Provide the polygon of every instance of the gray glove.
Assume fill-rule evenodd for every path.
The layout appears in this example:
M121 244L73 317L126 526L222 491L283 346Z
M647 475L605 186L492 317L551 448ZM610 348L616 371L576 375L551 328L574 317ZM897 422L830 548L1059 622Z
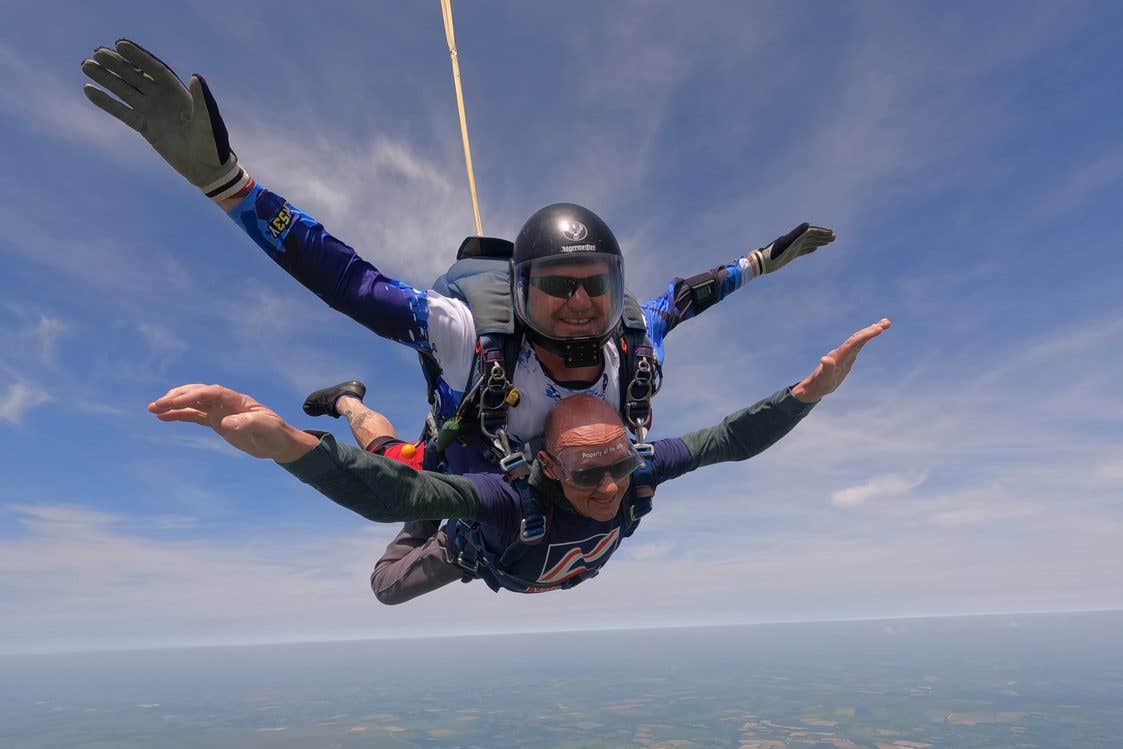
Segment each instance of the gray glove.
M216 202L232 196L250 182L229 145L227 130L205 80L199 75L191 75L189 90L171 69L157 57L133 42L122 38L116 42L116 51L103 47L97 49L92 58L83 61L82 70L90 78L118 97L120 102L93 85L86 83L83 91L90 101L141 134L172 167Z
M820 247L835 241L836 235L832 229L812 226L805 222L801 224L786 235L780 237L766 247L752 251L747 256L757 276L776 271L796 258L813 252Z

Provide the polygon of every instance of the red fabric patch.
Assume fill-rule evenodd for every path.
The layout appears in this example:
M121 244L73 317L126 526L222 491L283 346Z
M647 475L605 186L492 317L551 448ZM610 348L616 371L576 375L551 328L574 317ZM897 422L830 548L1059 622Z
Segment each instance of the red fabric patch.
M406 464L418 471L422 470L425 446L421 443L404 442L400 442L388 446L380 453L387 457Z

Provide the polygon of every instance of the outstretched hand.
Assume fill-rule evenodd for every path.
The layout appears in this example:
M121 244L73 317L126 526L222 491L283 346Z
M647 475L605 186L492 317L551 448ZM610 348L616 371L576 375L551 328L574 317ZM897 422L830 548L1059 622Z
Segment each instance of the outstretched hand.
M821 358L820 362L812 374L792 388L793 395L801 401L808 403L817 402L837 389L849 373L860 351L869 341L878 336L893 325L887 317L856 332L839 346Z
M752 251L746 256L752 266L754 275L759 276L776 271L797 258L814 252L819 248L836 240L836 234L831 228L812 226L805 221L788 233L776 239L768 246Z
M100 47L82 63L82 71L97 85L85 84L84 93L91 102L142 135L171 166L209 197L223 204L244 191L251 181L230 147L227 130L214 98L204 79L192 74L186 86L172 69L152 52L127 39L119 39L114 48Z
M275 412L248 396L219 385L190 384L174 388L148 405L148 410L162 421L183 421L209 426L229 443L254 457L273 459L280 463L293 462L318 444L318 439L289 425Z

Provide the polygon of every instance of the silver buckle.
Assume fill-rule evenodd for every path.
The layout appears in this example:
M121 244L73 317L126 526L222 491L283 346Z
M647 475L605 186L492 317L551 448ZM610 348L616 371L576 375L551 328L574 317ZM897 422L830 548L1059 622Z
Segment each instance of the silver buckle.
M520 526L519 539L524 543L532 544L541 541L545 534L545 526L538 530L528 534L526 519L525 518L521 521Z

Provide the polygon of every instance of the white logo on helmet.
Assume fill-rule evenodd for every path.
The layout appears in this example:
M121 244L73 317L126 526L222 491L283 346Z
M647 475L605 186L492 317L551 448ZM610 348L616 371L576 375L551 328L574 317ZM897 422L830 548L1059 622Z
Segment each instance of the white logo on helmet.
M581 241L587 238L588 232L585 225L575 220L564 219L559 222L559 228L562 234L570 241Z

